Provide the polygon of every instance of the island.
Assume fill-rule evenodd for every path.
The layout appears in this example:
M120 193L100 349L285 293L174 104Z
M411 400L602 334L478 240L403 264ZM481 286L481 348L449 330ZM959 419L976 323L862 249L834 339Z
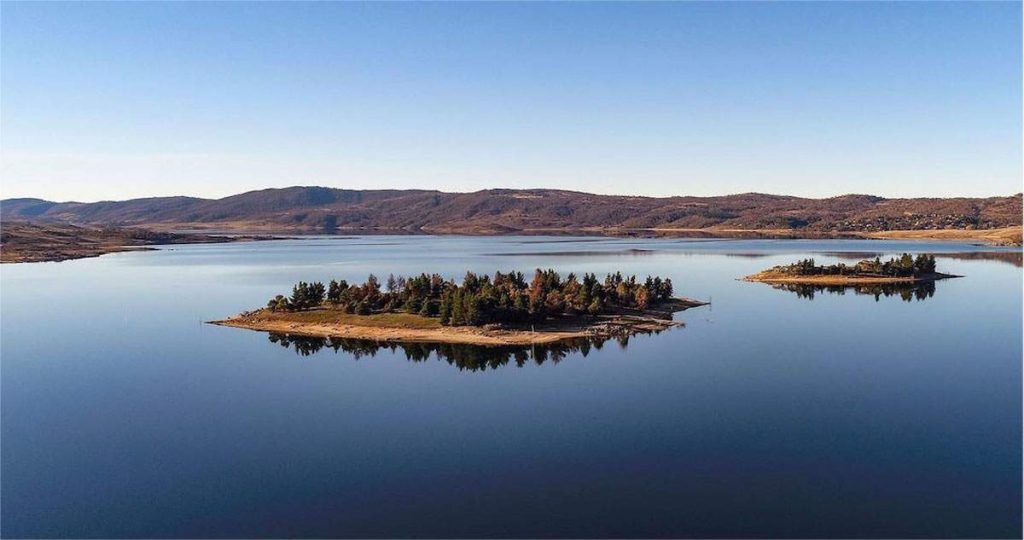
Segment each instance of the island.
M907 284L936 281L942 279L961 277L954 275L937 272L934 254L919 254L916 258L904 252L900 257L895 257L883 262L877 257L873 260L863 260L852 266L841 263L830 265L816 265L813 258L801 260L789 265L779 266L742 278L745 281L780 284L838 286L849 285L892 284Z
M363 284L349 284L344 280L295 284L289 296L277 295L268 301L266 307L241 313L235 317L209 322L213 324L298 336L347 338L394 342L455 343L496 346L541 344L581 338L605 338L660 331L683 324L672 319L672 313L707 304L697 300L674 297L672 280L649 276L641 282L634 276L625 277L619 272L606 275L602 282L591 272L578 277L571 273L564 278L554 270L537 270L529 282L522 272L495 272L494 277L467 272L460 284L436 274L402 277L389 276L384 283L371 274Z

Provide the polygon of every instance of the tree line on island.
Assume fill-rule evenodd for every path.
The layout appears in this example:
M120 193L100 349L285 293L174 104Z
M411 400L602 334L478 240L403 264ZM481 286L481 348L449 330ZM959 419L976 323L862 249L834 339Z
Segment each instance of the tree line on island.
M609 274L600 282L594 273L584 273L581 279L571 272L564 280L557 271L537 269L529 283L522 272L495 273L493 277L467 272L460 285L437 274L408 277L389 276L383 285L372 273L363 284L350 284L343 280L333 280L326 286L321 282L300 282L295 285L290 296L277 295L266 304L270 311L302 311L326 305L351 314L366 315L385 312L402 312L440 318L441 324L448 326L479 325L501 323L539 322L551 316L588 314L594 316L613 313L626 309L645 310L672 298L673 286L670 279L648 276L642 283L633 276L625 277L619 272Z
M934 255L928 254L919 254L916 258L904 252L900 257L895 257L883 262L877 257L873 260L867 260L861 261L852 266L841 263L817 266L813 258L801 260L789 265L776 267L775 270L787 274L804 276L825 275L845 275L901 277L918 277L936 274L936 264Z

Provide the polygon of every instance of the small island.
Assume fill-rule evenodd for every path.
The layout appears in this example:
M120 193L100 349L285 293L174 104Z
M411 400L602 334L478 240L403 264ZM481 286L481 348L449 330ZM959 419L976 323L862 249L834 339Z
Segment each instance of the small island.
M780 284L815 285L838 285L905 284L935 281L959 276L937 272L934 254L919 254L916 258L904 252L900 257L895 257L883 262L877 257L873 260L863 260L852 266L841 263L830 265L816 265L813 258L801 260L789 265L779 266L742 278L746 281Z
M707 304L696 300L673 297L673 285L670 279L649 276L643 281L617 273L607 275L602 282L591 272L580 278L571 273L563 279L555 270L537 270L529 282L522 272L495 273L493 277L467 272L460 285L437 274L402 277L389 276L383 284L372 273L363 284L349 284L344 280L331 280L328 284L299 282L293 288L290 296L278 295L268 301L266 307L241 314L212 324L307 337L335 337L398 342L457 343L494 346L542 344L587 337L606 338L661 331L682 324L672 320L672 313Z

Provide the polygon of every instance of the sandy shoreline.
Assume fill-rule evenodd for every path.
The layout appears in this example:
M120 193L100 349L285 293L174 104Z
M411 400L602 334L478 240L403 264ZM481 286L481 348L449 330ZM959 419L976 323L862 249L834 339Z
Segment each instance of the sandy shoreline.
M871 231L844 230L838 231L774 228L756 229L721 227L697 228L673 227L630 228L622 227L527 227L523 228L477 227L428 227L415 229L393 228L339 227L333 233L340 235L460 235L483 236L532 235L571 235L605 237L685 237L733 239L756 238L779 239L861 239L940 240L981 243L998 246L1020 246L1022 242L1022 225L990 229L930 229ZM211 234L268 234L291 235L324 234L322 230L298 227L289 228L278 225L260 225L247 222L224 222L215 224L165 223L148 225L154 230L177 232L184 231Z
M418 325L384 325L372 316L361 316L338 313L335 321L312 321L296 320L301 313L272 313L264 309L248 312L223 320L207 321L211 324L260 331L311 337L336 337L388 342L453 343L495 346L544 344L565 340L590 337L613 337L619 335L646 332L658 332L684 324L671 320L671 313L708 304L700 301L689 299L675 299L667 306L661 306L662 310L641 314L626 314L566 319L537 325L532 329L491 325L485 327L463 326L456 327L442 326L434 319L402 314L406 318ZM331 314L328 310L320 310Z
M995 246L1022 246L1022 226L1015 226L1005 228L968 230L964 229L905 230L882 231L862 234L865 238L896 240L938 240L954 242L978 242Z

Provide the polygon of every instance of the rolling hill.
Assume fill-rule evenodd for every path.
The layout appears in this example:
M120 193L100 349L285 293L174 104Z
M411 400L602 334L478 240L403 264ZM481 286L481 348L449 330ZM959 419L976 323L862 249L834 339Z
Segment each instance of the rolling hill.
M361 231L493 234L524 232L577 231L616 232L641 230L660 231L701 229L716 230L789 231L806 235L849 232L866 233L897 230L990 229L1021 226L1022 194L1003 197L890 199L867 195L849 195L820 199L752 193L712 197L643 197L602 195L547 189L497 189L466 193L449 193L425 190L350 190L321 187L291 187L253 191L218 199L167 197L88 203L46 201L39 199L9 199L0 201L0 219L43 223L50 222L94 226L129 226L165 230L191 230L313 232Z

